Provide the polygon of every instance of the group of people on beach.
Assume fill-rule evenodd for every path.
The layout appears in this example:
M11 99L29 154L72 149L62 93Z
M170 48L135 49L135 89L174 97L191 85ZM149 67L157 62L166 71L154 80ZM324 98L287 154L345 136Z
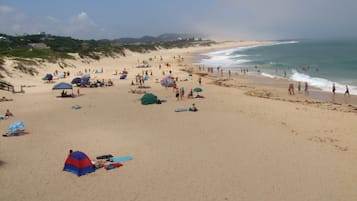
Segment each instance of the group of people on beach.
M289 95L293 95L295 94L294 91L294 85L293 83L289 83L288 89ZM344 95L348 95L349 97L350 93L348 85L346 85L346 89L345 90ZM308 84L309 83L305 82L305 86L304 90L305 94L308 94ZM336 91L336 87L335 83L333 83L332 88L332 92L335 96ZM298 91L300 94L301 90L301 84L302 83L298 82Z
M345 90L344 95L347 96L345 95L349 96L350 94L349 88L347 84L345 87L346 87ZM336 86L334 82L332 85L332 92L335 96L336 90Z
M177 100L183 100L183 99L185 96L185 91L184 87L179 88L175 87L173 89L175 93L175 96ZM192 87L187 96L188 99L193 98L193 90Z
M289 83L288 89L289 95L293 95L295 94L294 89L294 85L293 83ZM309 86L307 82L305 82L304 91L304 92L307 96L309 92ZM298 92L301 93L301 82L298 82Z

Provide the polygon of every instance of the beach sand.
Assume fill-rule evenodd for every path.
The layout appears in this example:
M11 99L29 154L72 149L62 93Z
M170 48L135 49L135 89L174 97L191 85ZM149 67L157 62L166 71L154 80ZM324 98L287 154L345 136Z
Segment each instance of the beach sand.
M74 65L65 69L70 71L71 77L55 81L71 81L77 72L86 69L103 69L103 73L91 74L94 79L112 79L115 86L99 88L81 88L79 98L57 98L61 91L52 91L53 83L45 83L41 79L45 74L61 69L54 64L46 64L39 68L39 76L30 76L10 71L11 61L6 64L13 77L6 79L15 85L17 90L22 84L26 93L11 93L0 90L0 95L14 100L0 103L2 113L8 108L14 113L14 117L0 121L0 132L4 135L10 123L24 120L28 134L16 137L0 137L0 200L53 200L95 200L99 201L116 200L138 201L179 200L241 200L250 201L263 200L268 201L287 200L291 201L312 200L334 201L339 200L356 200L357 167L356 109L354 104L335 104L311 98L314 93L291 96L287 94L287 80L280 80L269 85L255 77L240 75L230 79L208 75L203 77L202 86L198 84L198 73L202 73L192 63L194 53L216 49L254 44L258 42L235 43L231 42L209 47L198 47L164 50L142 54L128 52L126 57L106 58L98 62L68 61ZM124 162L122 167L108 171L103 169L81 177L62 171L69 149L84 151L93 161L98 155L132 156L133 160ZM168 102L144 106L140 102L141 95L127 92L137 87L129 85L142 70L152 70L153 75L144 85L152 87L145 90ZM179 78L178 87L185 87L186 95L191 88L201 87L204 98L186 99L177 101L172 88L165 88L156 82L162 80L162 70L172 70L172 75ZM153 57L152 68L135 68L142 61ZM195 102L199 112L173 112L177 108L189 108ZM120 72L125 68L129 73L126 80L119 80L119 75L112 75L116 70ZM81 109L73 110L72 105L80 105ZM193 76L182 70L194 70ZM164 63L172 63L171 67L165 67ZM178 55L185 59L179 62ZM162 69L157 68L162 63Z

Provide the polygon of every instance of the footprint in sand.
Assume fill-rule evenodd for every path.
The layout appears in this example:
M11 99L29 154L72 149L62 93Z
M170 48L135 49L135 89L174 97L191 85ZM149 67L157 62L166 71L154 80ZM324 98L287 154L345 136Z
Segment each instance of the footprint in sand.
M308 140L319 143L324 143L330 145L331 145L340 151L348 151L348 147L343 147L339 145L335 144L340 140L329 137L321 137L315 136L308 139Z

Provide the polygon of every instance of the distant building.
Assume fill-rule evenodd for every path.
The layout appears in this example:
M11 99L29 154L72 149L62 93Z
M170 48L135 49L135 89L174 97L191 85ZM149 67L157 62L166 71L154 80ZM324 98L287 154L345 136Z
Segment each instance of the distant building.
M32 47L30 48L37 49L48 49L49 48L46 44L42 43L29 43L28 45Z
M41 32L38 34L45 36L46 34L46 32Z

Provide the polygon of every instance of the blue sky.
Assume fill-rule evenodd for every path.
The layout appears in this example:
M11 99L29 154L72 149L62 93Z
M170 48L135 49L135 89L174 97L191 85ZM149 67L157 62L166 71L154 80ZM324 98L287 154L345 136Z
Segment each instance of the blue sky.
M151 35L155 36L164 33L199 33L204 34L211 38L244 40L251 39L260 39L316 38L357 37L357 1L353 0L242 0L181 0L177 1L161 0L67 0L55 1L33 0L29 1L11 0L0 0L0 32L8 34L38 33L43 31L52 34L70 36L83 39L99 39L106 38L110 39L124 37L140 37L146 35Z

